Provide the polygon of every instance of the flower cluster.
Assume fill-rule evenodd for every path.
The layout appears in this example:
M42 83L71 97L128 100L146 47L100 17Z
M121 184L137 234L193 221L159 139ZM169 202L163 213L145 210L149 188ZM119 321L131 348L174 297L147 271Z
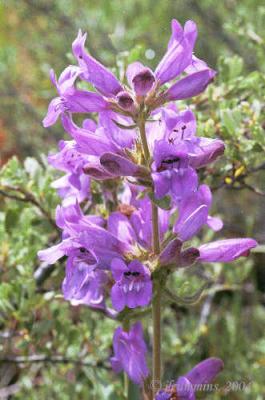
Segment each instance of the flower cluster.
M86 34L79 33L72 46L77 65L68 66L57 79L53 71L49 74L59 96L51 101L43 125L48 128L60 118L65 131L70 135L71 140L59 142L59 152L49 156L49 163L66 174L53 183L62 199L62 204L56 209L56 223L62 231L62 240L54 246L39 252L39 258L51 264L66 256L66 272L62 287L64 297L74 305L83 304L95 310L99 310L108 317L126 322L123 327L116 328L113 341L114 355L111 361L114 371L124 370L134 382L141 385L150 374L147 361L147 348L144 341L142 324L138 321L128 329L128 322L137 315L133 309L149 307L159 291L166 287L167 277L179 268L187 267L197 262L229 262L246 255L257 243L251 239L229 239L207 243L195 248L190 245L190 241L205 224L216 232L222 228L222 220L210 215L212 196L209 186L199 183L198 170L212 162L224 152L225 146L221 140L196 136L196 119L190 108L178 108L175 101L191 98L201 93L214 78L215 72L193 54L197 33L196 23L189 21L183 27L173 19L171 36L165 54L154 71L137 61L129 65L126 72L126 82L120 82L113 73L92 57L85 49ZM158 393L156 399L195 398L192 384L210 382L221 369L222 361L210 358L180 379L188 384L188 389L182 393L179 384ZM74 122L74 114L82 114L86 117L81 126ZM98 190L102 193L106 208L99 204L94 194ZM83 89L86 81L94 91ZM83 82L82 89L78 87L78 80Z

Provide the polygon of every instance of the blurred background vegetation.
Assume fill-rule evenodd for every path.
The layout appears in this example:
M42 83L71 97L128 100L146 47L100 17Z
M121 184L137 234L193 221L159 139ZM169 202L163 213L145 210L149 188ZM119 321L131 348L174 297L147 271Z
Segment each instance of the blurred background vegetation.
M166 312L163 345L165 368L165 382L172 380L203 358L214 355L225 360L225 370L218 380L220 390L205 397L213 399L237 399L263 400L265 395L265 335L264 331L265 313L265 249L263 245L265 237L264 205L265 191L264 171L265 129L265 5L263 0L226 0L219 2L212 0L165 0L160 2L151 0L56 0L1 0L0 5L0 150L2 169L0 173L0 341L0 399L90 399L122 399L121 380L110 372L108 361L111 351L112 332L115 324L84 308L72 307L61 298L60 289L63 273L63 263L51 268L39 264L36 255L38 250L59 239L58 233L54 226L54 209L59 200L50 185L56 174L47 164L45 156L64 135L60 123L45 131L41 124L49 101L55 94L47 73L52 66L58 74L71 60L71 44L79 28L88 32L87 45L91 54L109 66L122 70L124 64L137 58L154 68L164 51L170 32L170 20L176 17L181 23L190 18L197 22L200 31L195 53L219 71L218 77L208 91L191 102L191 107L196 108L199 133L205 136L223 138L227 147L225 157L200 173L214 190L215 198L214 210L224 219L225 226L219 237L254 236L261 245L249 260L242 259L232 265L215 265L193 269L184 275L176 275L171 288L181 295L191 295L200 285L200 275L207 274L217 283L205 292L200 302L193 307L172 303ZM229 382L234 381L241 383L236 390L229 391ZM201 233L201 240L211 240L210 232ZM137 395L132 387L131 399L138 399ZM146 324L147 332L150 324L147 319Z

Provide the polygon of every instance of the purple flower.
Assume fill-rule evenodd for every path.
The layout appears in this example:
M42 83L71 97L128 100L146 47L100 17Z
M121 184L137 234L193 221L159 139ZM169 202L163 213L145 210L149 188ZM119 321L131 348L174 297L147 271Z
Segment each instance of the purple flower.
M124 149L132 149L137 139L137 133L135 129L121 129L119 125L124 126L128 125L129 127L130 122L127 117L118 115L111 111L105 111L101 113L100 112L98 125L93 126L93 130L89 129L88 120L86 120L82 127L77 126L69 115L64 115L62 118L63 127L75 140L79 151L91 156L100 156L107 152L115 152L120 154L124 154Z
M196 192L193 193L189 196L182 199L179 205L179 215L177 220L174 226L174 231L182 241L188 240L194 236L200 229L203 225L207 223L215 230L220 230L222 227L222 221L218 218L209 217L209 210L211 206L212 200L212 195L210 189L207 185L201 185Z
M106 153L100 157L100 162L101 166L109 173L115 176L129 176L141 178L149 178L149 171L145 167L136 164L127 158L125 155L123 156L113 153Z
M122 149L132 149L137 139L137 133L136 129L130 129L132 128L125 129L126 126L130 127L131 123L131 119L130 118L116 113L112 111L104 111L99 114L99 126L103 127L108 138L118 147ZM122 126L122 128L119 127Z
M81 174L83 166L87 163L87 157L83 154L78 151L78 144L74 141L65 141L61 140L59 143L59 152L55 154L50 154L48 157L48 162L55 168L62 171L66 172L70 172L76 174Z
M190 98L198 95L204 91L208 85L214 78L216 74L216 72L208 68L207 69L196 72L189 75L185 77L178 81L166 91L163 95L164 99L167 101L182 100Z
M57 189L59 196L63 198L63 204L66 205L75 203L75 201L81 202L87 198L89 198L90 192L90 178L83 173L83 167L88 163L88 157L79 151L77 143L74 141L59 141L59 147L60 151L55 154L50 154L48 157L48 162L55 168L62 171L67 172L67 174L53 182L51 186L56 189Z
M143 336L143 331L141 323L139 321L133 325L129 331L123 331L121 327L117 328L114 334L113 341L114 355L111 359L112 368L117 374L123 370L127 373L130 379L135 383L140 385L143 384L144 379L149 375L149 372L146 361L147 348Z
M61 74L58 81L53 70L51 70L50 75L51 80L58 92L59 96L52 100L49 105L47 114L43 121L44 127L49 127L55 123L60 115L66 112L77 113L85 113L107 110L108 103L104 99L104 98L96 93L76 89L74 86L75 81L81 72L80 68L75 66L69 66Z
M160 254L159 260L161 266L165 265L169 266L173 266L175 268L182 268L187 266L191 266L195 261L197 261L200 255L199 250L193 247L188 248L182 251L183 242L177 238L170 241Z
M190 65L192 61L192 57L193 49L196 39L197 35L197 29L196 24L192 21L187 21L183 29L177 20L173 19L171 24L172 30L172 34L169 42L167 51L160 62L155 71L155 75L160 84L163 84L174 79L181 73Z
M225 148L223 141L218 139L211 139L200 137L197 146L192 147L194 148L189 153L189 162L191 167L197 169L203 167L216 160L219 156L223 155Z
M125 306L132 308L142 306L142 307L146 306L150 303L152 296L152 284L149 270L137 260L132 261L127 265L120 259L114 259L111 264L111 268L112 274L116 282L113 286L111 292L111 296L113 307L118 311L122 311Z
M64 206L75 204L76 202L80 203L87 199L89 199L90 195L90 177L84 174L77 175L73 174L67 174L52 182L51 187L57 190L58 195L63 199L62 204Z
M105 301L104 297L105 287L108 281L107 274L103 271L96 268L93 264L89 264L84 251L77 256L72 256L68 258L66 265L66 274L62 285L62 289L65 299L71 301L72 305L84 304L94 308L105 308Z
M193 54L193 50L197 35L197 29L196 24L192 21L188 21L185 23L184 30L176 20L172 20L172 34L169 42L167 51L157 67L155 73L156 78L160 84L170 81L178 76L183 72L187 73L187 76L179 80L164 93L161 94L160 101L161 105L164 101L168 101L184 99L195 96L201 93L213 79L215 75L215 71L211 70L206 63L196 58Z
M75 124L72 119L69 115L62 116L62 121L64 129L71 135L74 140L76 144L76 149L84 155L88 161L89 160L88 156L94 156L98 157L106 152L113 151L118 151L119 147L107 136L107 131L98 125L94 131L89 130L87 127L80 127Z
M161 390L157 393L156 398L156 400L170 400L171 396L172 397L170 393L168 391L168 393L163 390Z
M114 75L107 69L90 55L86 52L85 47L85 43L87 34L82 34L82 30L79 30L78 35L72 45L73 53L77 60L81 69L83 78L94 85L97 90L106 96L114 96L118 94L122 90L122 86Z
M102 217L95 215L84 215L77 201L74 205L64 207L60 206L57 206L56 211L56 222L57 226L63 230L63 235L64 237L73 235L81 232L92 225L104 226L105 221Z
M195 169L200 168L214 161L218 157L223 154L225 147L223 142L218 139L212 139L201 137L196 137L196 122L195 117L191 110L188 109L179 113L174 107L167 107L162 113L162 120L164 123L164 133L162 137L169 143L173 145L179 149L179 151L187 152L190 166Z
M72 47L73 53L79 64L80 68L82 72L81 75L82 78L92 84L96 88L98 92L107 97L116 101L116 104L126 111L132 111L134 103L133 97L125 90L121 84L113 74L99 62L90 55L85 49L85 43L87 34L82 34L81 30L80 30L77 37L73 43Z
M129 218L130 222L133 227L136 234L138 243L146 249L150 249L152 245L152 220L151 201L146 197L138 200L133 198L130 203L135 206L136 209L131 214ZM162 242L169 227L169 220L170 216L170 212L159 208L158 212L159 228L160 238Z
M175 385L171 385L162 390L158 392L155 399L158 400L172 400L176 399L187 400L196 400L195 393L201 385L206 385L212 382L216 377L222 370L224 366L222 360L217 358L208 358L195 366L193 369L183 376L178 379Z
M184 28L175 20L172 20L172 33L168 45L168 49L154 72L149 68L143 65L139 62L135 62L129 65L126 74L128 83L132 90L128 89L125 85L121 84L111 71L110 71L88 53L85 49L85 43L87 35L80 31L72 46L73 53L79 65L80 70L79 73L80 78L91 83L100 94L108 99L109 108L127 115L132 116L137 112L138 102L143 97L147 97L147 102L151 101L150 106L154 108L161 103L173 100L186 98L194 96L202 92L213 78L216 73L208 67L207 64L193 56L193 50L197 35L197 29L196 24L192 21L186 21ZM159 92L161 85L171 81L184 72L188 75L176 83L164 93Z
M149 172L145 167L135 164L124 150L132 147L134 139L136 139L136 134L134 133L129 136L129 140L124 140L115 124L116 118L110 113L104 113L99 122L104 124L104 126L99 125L96 130L92 132L83 127L79 128L69 116L62 116L63 125L66 130L75 140L75 146L79 153L83 153L83 158L85 161L82 165L82 169L85 173L90 175L94 178L99 180L110 179L119 176L131 176L141 178L149 178ZM111 117L112 121L110 122Z
M64 256L70 257L83 252L88 257L92 258L92 264L97 264L98 267L104 269L109 269L113 258L122 258L125 253L132 251L130 244L122 241L101 226L103 222L102 218L93 216L84 216L77 204L75 207L71 206L65 209L59 207L56 214L56 221L58 225L63 231L63 239L60 243L49 248L38 252L38 255L41 260L51 264L55 263L59 259Z
M117 103L120 107L122 109L131 113L132 113L137 110L136 109L136 108L133 97L127 92L125 91L123 91L119 93L116 98L117 102Z
M154 84L155 80L155 78L153 72L148 68L144 66L139 62L134 62L128 66L126 73L127 79L128 82L138 96L145 96L152 88Z
M152 216L151 203L150 199L146 197L139 199L137 197L141 188L131 185L126 187L125 192L121 198L122 202L119 206L119 211L111 213L108 220L108 230L115 236L120 238L124 242L136 248L140 249L140 245L144 249L150 250L152 243ZM162 241L166 232L167 232L169 225L170 212L160 209L158 210L159 219L159 224L160 240Z
M249 255L251 249L257 247L257 242L250 238L237 238L233 239L221 240L205 244L199 247L200 255L200 260L204 262L230 262L235 260L240 257Z
M56 263L59 259L66 255L71 255L71 251L72 252L81 248L81 246L75 239L75 241L70 238L67 238L59 243L48 248L43 250L38 251L38 256L41 261L44 261L48 263L48 264L52 264Z
M187 145L191 142L192 146L199 140L195 137L196 131L196 119L194 113L189 109L180 112L175 108L169 106L162 110L162 119L165 124L165 134L164 138L170 143L174 144L175 142L179 143L180 141L184 141Z
M191 193L196 190L198 183L197 173L189 166L188 154L178 149L175 145L171 144L164 140L156 141L153 154L154 158L152 178L154 183L155 195L159 200L169 193L171 194L175 201L179 201L182 197L186 197Z

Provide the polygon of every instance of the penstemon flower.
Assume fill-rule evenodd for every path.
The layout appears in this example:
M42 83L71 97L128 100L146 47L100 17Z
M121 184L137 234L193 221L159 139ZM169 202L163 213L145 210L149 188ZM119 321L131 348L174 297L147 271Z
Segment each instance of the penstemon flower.
M87 157L82 153L78 151L77 144L75 141L59 141L59 152L55 154L51 154L47 157L49 162L54 168L67 173L52 183L52 187L58 190L58 194L63 200L63 205L75 204L76 200L80 203L86 199L88 199L90 195L90 178L82 171L87 162Z
M111 363L114 371L118 373L123 370L128 374L131 380L137 384L143 384L144 379L148 377L149 372L146 361L147 348L143 336L143 331L141 323L139 321L133 325L129 331L125 331L119 326L115 331L113 339L114 355L111 359Z
M123 326L116 329L113 340L114 355L110 361L115 372L125 371L131 380L143 387L147 398L159 400L180 399L195 399L196 385L211 382L224 366L221 360L213 358L203 361L173 385L157 392L154 384L152 394L145 388L149 378L156 382L161 382L161 321L162 295L167 289L168 277L180 268L186 268L198 262L230 262L242 256L247 256L257 243L251 238L221 240L193 247L188 243L205 225L217 232L223 227L222 220L210 215L212 196L210 188L200 182L197 170L213 162L224 153L225 147L221 140L198 137L196 133L196 117L189 108L179 109L173 101L186 99L200 94L214 78L215 72L193 54L197 33L196 23L188 20L183 29L177 21L172 20L172 31L167 50L154 72L137 61L129 65L126 72L127 84L121 83L114 74L92 57L85 49L86 34L79 33L73 44L73 53L78 65L67 67L57 80L52 70L51 79L59 95L51 101L43 124L47 127L55 123L59 117L65 130L70 136L70 140L59 142L59 152L48 157L49 163L66 174L53 183L62 199L62 205L56 208L56 223L62 231L62 240L48 249L39 251L39 258L51 264L66 256L66 271L62 286L64 297L74 305L83 305L110 318L122 321ZM148 369L147 357L148 349L144 341L142 324L138 321L130 327L130 321L142 315L138 308L145 308L145 317L152 308L153 331L153 357L152 372ZM96 91L80 90L77 85L78 80L89 83ZM78 126L73 118L76 112L85 116L82 126ZM97 113L97 123L88 117L91 112ZM92 212L86 216L87 208Z
M223 363L221 359L215 358L209 358L196 365L193 369L183 376L179 377L175 384L169 386L164 389L159 391L156 396L155 400L172 400L176 399L187 400L195 400L195 395L196 391L204 391L220 372L223 368Z
M138 260L134 260L127 265L121 259L115 259L112 261L111 268L112 274L116 282L112 287L111 294L112 304L117 311L122 311L125 306L131 308L147 306L150 302L152 297L152 283L150 277L150 270L141 264Z

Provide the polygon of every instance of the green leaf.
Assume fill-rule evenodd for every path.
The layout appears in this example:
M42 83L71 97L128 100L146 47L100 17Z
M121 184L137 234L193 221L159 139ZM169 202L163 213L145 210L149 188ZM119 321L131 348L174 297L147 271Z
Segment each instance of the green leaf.
M7 232L8 233L10 234L11 233L13 229L15 229L19 215L19 213L20 213L18 209L8 209L5 216L5 228Z
M170 210L171 206L171 198L170 196L166 196L159 200L155 198L153 193L149 192L148 195L152 202L160 208L164 209L165 210Z

